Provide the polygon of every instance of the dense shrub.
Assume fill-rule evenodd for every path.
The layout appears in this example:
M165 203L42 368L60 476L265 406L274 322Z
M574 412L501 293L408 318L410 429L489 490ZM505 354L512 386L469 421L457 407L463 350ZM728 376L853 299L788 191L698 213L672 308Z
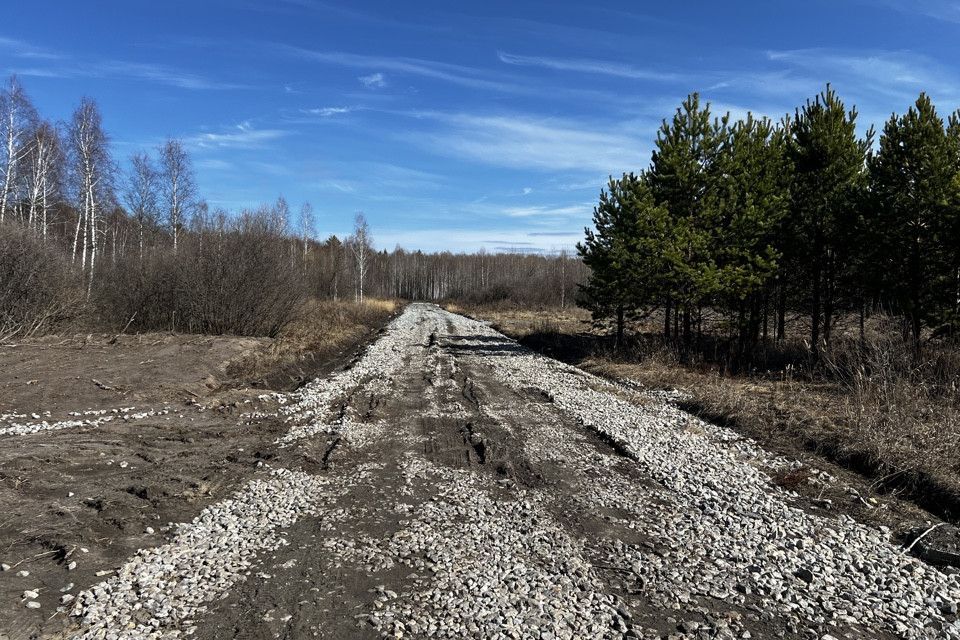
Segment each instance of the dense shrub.
M176 253L167 248L147 253L143 258L130 254L113 265L105 276L112 281L99 288L98 304L104 317L128 324L136 330L173 330L199 333L274 336L293 319L295 311L306 295L306 289L292 259L289 242L283 236L279 227L266 212L248 213L233 221L224 221L183 236Z
M28 336L51 327L78 311L82 298L81 288L69 269L65 259L41 240L19 225L8 224L0 226L0 340Z

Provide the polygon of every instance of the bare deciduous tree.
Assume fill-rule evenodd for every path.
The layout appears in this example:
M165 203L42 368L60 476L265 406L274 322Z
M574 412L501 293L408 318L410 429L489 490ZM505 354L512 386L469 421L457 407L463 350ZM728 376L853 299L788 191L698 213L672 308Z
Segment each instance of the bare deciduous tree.
M302 206L300 212L300 233L303 247L302 258L302 262L304 273L306 272L309 242L314 232L314 220L313 207L309 202L305 202Z
M370 257L372 250L372 241L369 230L369 226L363 213L356 214L353 234L348 241L354 258L356 270L356 298L361 304L364 299L364 281L369 267Z
M196 204L197 192L190 157L180 140L168 139L160 149L162 192L167 215L167 220L173 240L173 251L177 251L180 231Z
M568 253L566 249L562 249L557 256L557 260L559 268L559 279L560 305L562 309L566 307L567 270Z
M138 236L139 258L143 261L145 233L148 228L152 228L158 222L158 212L159 196L158 192L159 174L149 155L145 153L139 153L132 156L130 160L130 170L128 174L126 188L123 195L125 203L137 226Z

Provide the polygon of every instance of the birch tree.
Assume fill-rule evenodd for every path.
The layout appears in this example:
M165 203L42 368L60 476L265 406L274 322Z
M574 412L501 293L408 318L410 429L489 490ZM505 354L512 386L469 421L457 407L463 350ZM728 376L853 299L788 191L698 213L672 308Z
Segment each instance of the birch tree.
M300 212L300 232L302 243L302 260L304 273L306 273L309 241L314 232L314 220L313 207L309 202L305 202L302 206Z
M72 250L72 258L75 263L79 251L81 268L89 273L88 294L94 281L97 256L97 236L103 212L112 198L112 165L108 144L108 138L102 127L102 120L97 103L85 97L74 113L69 128L69 147L75 204L78 214Z
M182 228L196 204L197 190L190 158L181 141L169 138L160 149L160 159L163 203L166 209L167 221L172 238L174 254L177 252L179 235Z
M358 302L363 303L364 297L364 282L369 266L372 249L372 241L369 230L369 226L362 212L355 216L354 232L349 241L350 248L353 255L356 269L356 289Z
M49 221L49 214L60 193L61 171L63 159L63 147L58 130L49 121L42 121L33 130L30 137L29 150L26 161L28 201L28 223L46 243L48 237Z
M23 183L20 178L29 149L29 132L33 123L36 119L36 111L23 90L16 76L11 76L6 87L0 94L0 132L3 142L0 170L2 170L2 185L0 185L0 224L4 221L12 206L19 203L18 189Z
M126 188L124 192L124 200L130 214L134 219L138 232L139 259L142 263L144 251L145 230L151 228L157 223L158 217L157 210L159 202L159 174L149 155L145 153L140 153L132 156L130 160L130 170L128 174Z

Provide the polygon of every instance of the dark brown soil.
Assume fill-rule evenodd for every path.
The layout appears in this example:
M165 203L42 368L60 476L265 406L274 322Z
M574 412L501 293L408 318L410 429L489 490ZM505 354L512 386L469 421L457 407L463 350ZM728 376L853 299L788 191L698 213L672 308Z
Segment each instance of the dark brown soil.
M51 421L70 417L68 413L136 406L139 410L168 408L167 415L19 436L6 434L0 441L0 561L11 567L0 575L0 638L22 639L51 635L69 621L55 612L66 587L71 595L103 579L140 548L163 543L170 524L191 520L205 506L230 494L252 474L260 462L273 457L274 442L283 427L277 419L246 420L243 414L277 407L271 400L258 399L266 390L294 388L301 377L322 375L347 364L372 335L260 371L231 374L232 364L269 351L270 339L163 334L131 336L84 336L32 340L0 347L0 413L36 413ZM39 591L40 609L26 609L21 597L25 590ZM14 422L37 422L29 417Z

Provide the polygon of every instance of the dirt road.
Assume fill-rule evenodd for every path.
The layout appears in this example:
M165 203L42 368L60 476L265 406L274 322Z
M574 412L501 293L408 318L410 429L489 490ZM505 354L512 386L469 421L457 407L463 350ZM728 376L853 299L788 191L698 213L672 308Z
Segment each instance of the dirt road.
M31 617L33 626L76 638L375 638L379 637L576 638L960 638L960 579L906 556L884 532L814 510L797 496L770 484L768 473L791 465L732 433L676 410L671 397L615 384L529 352L482 323L423 304L413 304L349 367L276 399L244 424L263 424L254 470L227 498L208 505L193 521L160 530L114 574L78 584L54 614L61 592L48 580L47 594L25 594L17 625ZM37 635L0 624L10 639ZM29 577L14 577L11 569L0 576L30 589ZM69 425L44 438L71 433ZM23 440L45 434L8 435Z

